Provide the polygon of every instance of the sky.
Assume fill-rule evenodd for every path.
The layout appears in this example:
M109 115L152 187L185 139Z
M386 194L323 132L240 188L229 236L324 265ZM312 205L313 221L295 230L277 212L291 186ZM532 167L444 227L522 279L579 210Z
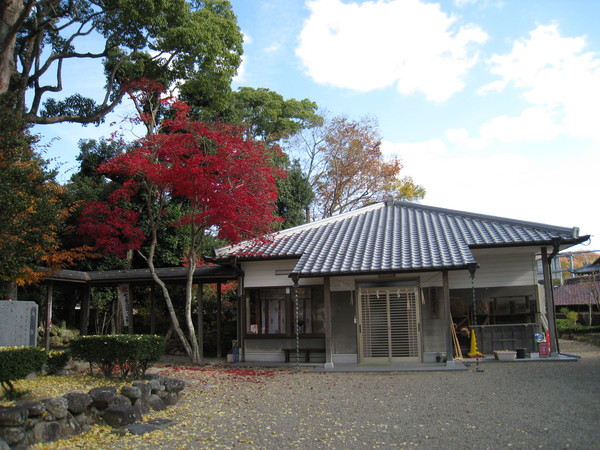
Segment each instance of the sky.
M592 235L591 243L576 250L600 250L600 212L596 179L600 166L600 2L589 0L449 0L437 1L409 0L235 0L231 1L244 37L244 58L233 86L265 87L275 91L287 98L310 99L331 113L357 120L366 115L378 119L384 156L401 158L403 175L411 176L428 191L421 204L567 227L580 227L580 235ZM50 144L46 154L60 166L63 179L68 178L76 166L77 141L82 138L107 136L110 121L122 124L128 110L125 104L100 128L73 124L36 128ZM68 87L87 90L96 83L92 71L80 71Z

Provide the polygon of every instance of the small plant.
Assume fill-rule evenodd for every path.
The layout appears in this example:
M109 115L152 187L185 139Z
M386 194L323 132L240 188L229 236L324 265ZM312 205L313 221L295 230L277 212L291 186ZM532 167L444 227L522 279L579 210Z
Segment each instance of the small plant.
M5 396L10 399L14 399L24 394L16 391L13 384L13 381L24 378L29 374L33 372L40 372L47 361L47 357L44 349L36 347L0 347L0 382L5 392Z
M46 368L48 374L56 374L61 371L64 370L68 363L70 358L70 354L66 351L61 351L56 350L48 352L47 358L48 356Z
M568 326L572 326L571 327L576 325L579 318L579 314L575 311L570 311L568 308L564 307L560 309L560 313L564 314L568 322Z
M88 362L92 371L94 366L98 367L107 378L118 372L123 379L130 375L136 377L143 376L150 365L160 359L164 351L164 340L161 336L149 335L110 335L106 336L84 336L73 339L70 344L73 358Z

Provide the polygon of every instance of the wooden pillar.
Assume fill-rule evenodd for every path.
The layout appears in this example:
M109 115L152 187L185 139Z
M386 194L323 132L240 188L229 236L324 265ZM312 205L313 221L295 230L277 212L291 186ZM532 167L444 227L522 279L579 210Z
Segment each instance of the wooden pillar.
M446 355L447 361L453 361L453 353L454 355L453 347L453 343L451 331L452 324L451 322L452 320L450 304L449 279L449 274L447 270L442 272L443 289L443 293L444 313L446 326L445 327L445 339Z
M50 281L47 285L46 308L45 338L45 349L47 353L50 349L50 329L52 318L52 314L53 292L54 282Z
M333 351L332 322L331 290L330 277L324 277L324 299L325 329L325 343L326 355L324 368L333 368L334 364L332 359Z
M91 291L91 286L85 284L84 291L81 304L80 317L80 335L87 335L89 331L89 317L90 313Z
M150 333L152 334L156 334L156 290L154 285L152 286L151 287L151 291L150 320Z
M217 284L217 295L216 302L217 300L216 309L216 333L217 341L216 345L217 353L217 358L222 358L222 332L221 328L222 300L222 285L219 281Z
M551 352L554 353L558 352L558 344L555 317L555 310L553 296L552 277L550 267L550 261L548 257L547 247L541 247L541 256L543 272L545 300L546 304L546 310L548 323L550 334L550 344Z
M238 301L236 313L236 319L238 323L237 340L239 351L239 361L245 361L245 343L244 338L246 327L246 299L244 293L243 276L239 275L238 278Z
M203 284L199 284L198 287L198 295L197 293L198 305L197 327L198 329L197 334L197 338L198 346L199 350L200 362L202 361L204 356L203 353L203 314L204 310L203 299Z

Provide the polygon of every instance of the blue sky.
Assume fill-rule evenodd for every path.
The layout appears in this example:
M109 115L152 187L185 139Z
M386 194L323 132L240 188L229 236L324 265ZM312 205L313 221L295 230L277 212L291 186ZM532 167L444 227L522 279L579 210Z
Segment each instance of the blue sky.
M410 175L427 189L424 204L570 227L579 226L582 234L595 235L587 249L600 250L600 214L595 181L600 165L600 2L585 0L504 0L459 0L438 2L413 0L233 0L232 4L245 37L244 60L234 85L270 88L289 98L309 98L335 115L342 114L354 119L369 115L378 118L385 155L402 159L404 175ZM47 152L61 164L65 174L74 164L77 139L107 135L107 126L97 128L68 125L37 129L48 139L55 133L59 138ZM82 69L72 85L93 86L95 75ZM108 121L119 121L127 114L125 106Z

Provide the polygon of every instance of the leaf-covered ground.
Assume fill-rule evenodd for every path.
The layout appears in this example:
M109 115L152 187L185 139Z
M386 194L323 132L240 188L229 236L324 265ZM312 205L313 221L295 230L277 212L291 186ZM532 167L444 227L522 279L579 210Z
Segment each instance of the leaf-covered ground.
M597 448L600 432L597 426L600 408L600 351L584 344L575 344L566 351L578 352L584 356L579 362L488 363L484 365L484 371L407 373L317 373L310 371L205 367L161 366L155 371L186 380L188 385L179 404L165 411L148 415L144 419L167 418L175 420L174 426L141 436L120 436L105 428L96 427L91 432L66 441L38 447L51 449L64 448L338 448L535 448Z

